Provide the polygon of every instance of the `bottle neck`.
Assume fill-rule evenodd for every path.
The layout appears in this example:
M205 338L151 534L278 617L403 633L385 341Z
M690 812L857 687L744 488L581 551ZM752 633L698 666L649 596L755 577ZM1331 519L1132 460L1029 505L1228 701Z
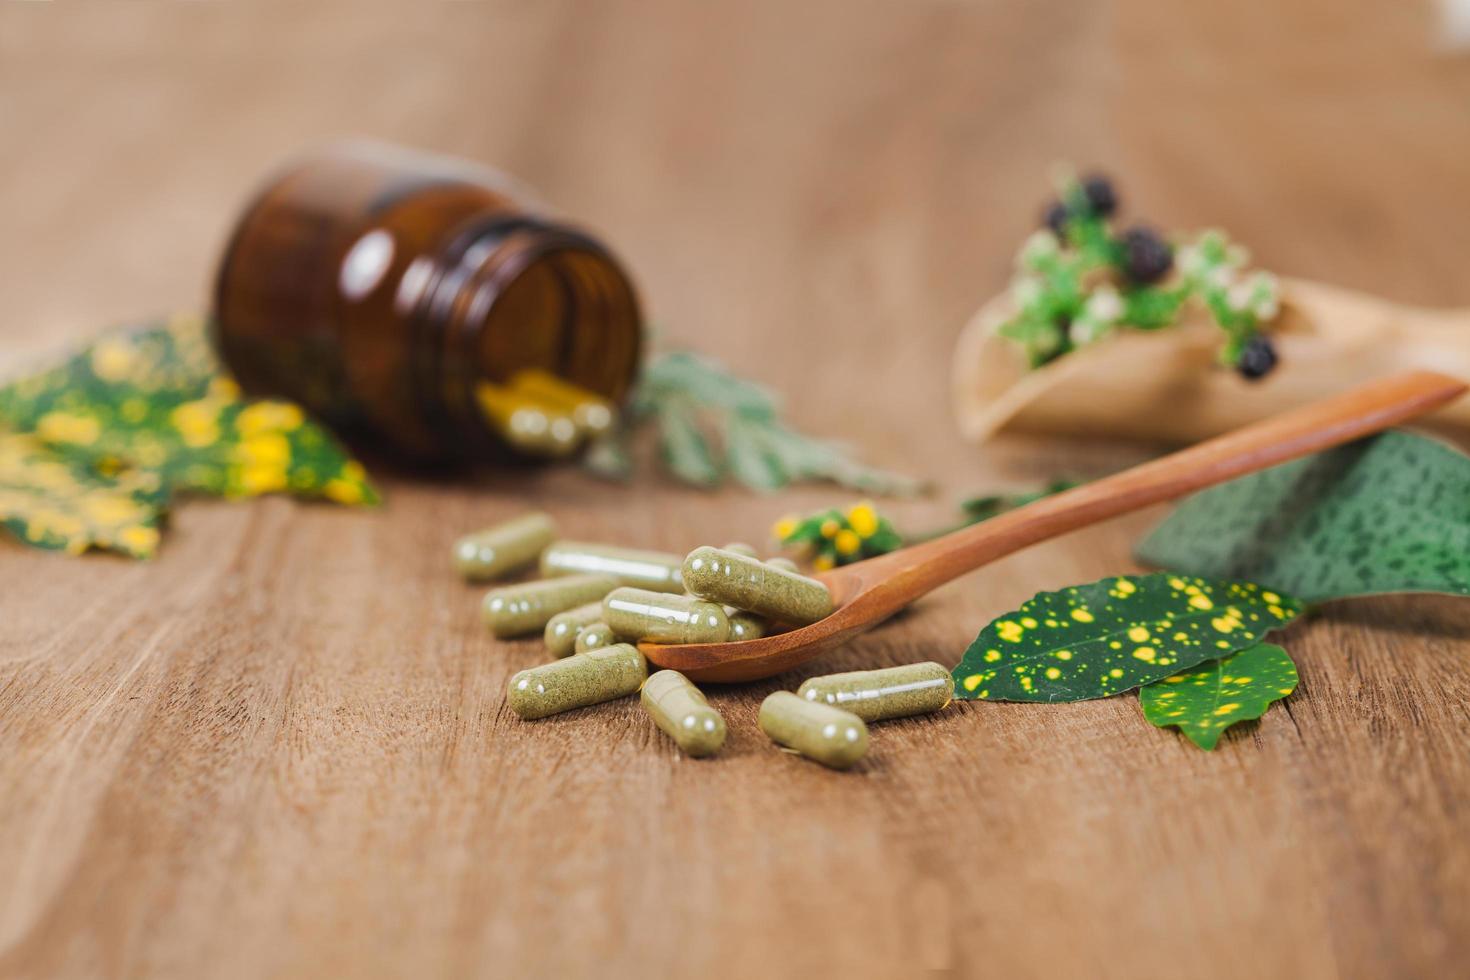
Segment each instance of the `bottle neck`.
M608 318L606 297L600 294L600 278L616 268L599 243L573 229L524 215L496 214L473 220L453 234L436 256L412 315L415 334L412 380L418 410L452 456L480 459L515 455L481 409L475 390L483 383L501 384L525 368L539 368L562 376L575 366L584 333L605 330L611 325L587 321ZM606 392L620 399L623 391Z

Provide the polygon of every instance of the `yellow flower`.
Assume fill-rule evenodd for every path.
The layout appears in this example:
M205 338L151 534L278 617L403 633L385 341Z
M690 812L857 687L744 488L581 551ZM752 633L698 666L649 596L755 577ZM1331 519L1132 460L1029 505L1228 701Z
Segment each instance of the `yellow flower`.
M299 407L291 403L275 401L262 401L251 405L240 412L236 421L237 432L246 437L270 431L290 431L300 427L304 420L304 415Z
M783 541L790 537L796 530L799 525L799 520L797 516L793 515L788 515L777 521L773 528L773 532L777 540Z
M822 554L815 557L812 562L814 569L818 571L826 571L831 570L835 564L834 560L830 555Z
M37 425L37 433L43 441L88 444L95 442L100 433L100 425L94 417L71 414L59 411L53 411L42 416Z
M866 501L856 505L849 510L847 515L850 526L858 535L864 538L872 536L878 528L878 517L872 505Z
M843 529L837 533L834 539L834 545L838 553L846 556L856 554L861 546L861 540L856 532L848 529Z
M837 520L829 518L822 523L820 527L820 531L823 536L827 538L833 538L842 529L840 524Z

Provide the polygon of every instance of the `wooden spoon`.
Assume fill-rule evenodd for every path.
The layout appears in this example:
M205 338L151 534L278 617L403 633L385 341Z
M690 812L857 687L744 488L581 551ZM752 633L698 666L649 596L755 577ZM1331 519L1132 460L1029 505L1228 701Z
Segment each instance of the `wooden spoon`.
M965 573L1039 541L1359 438L1430 412L1466 392L1466 383L1432 371L1415 371L1372 382L1017 509L927 542L817 575L831 590L836 610L819 622L787 632L742 642L688 645L639 644L647 659L658 666L678 670L696 681L734 682L756 680L787 671L877 625L919 597Z

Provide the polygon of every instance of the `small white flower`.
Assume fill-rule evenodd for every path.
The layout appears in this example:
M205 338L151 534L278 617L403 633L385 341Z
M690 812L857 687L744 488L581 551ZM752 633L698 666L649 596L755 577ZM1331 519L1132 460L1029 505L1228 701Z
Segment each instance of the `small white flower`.
M1074 342L1081 344L1086 344L1096 342L1110 332L1112 324L1098 319L1092 315L1089 309L1084 309L1082 313L1072 322L1069 333Z
M1032 233L1023 244L1018 254L1019 263L1024 267L1034 267L1039 263L1057 254L1059 247L1059 243L1055 235L1049 229L1041 229Z
M1205 286L1219 290L1225 290L1230 289L1235 279L1233 270L1229 266L1221 265L1210 269L1204 274L1203 279Z
M1226 296L1226 303L1233 311L1242 312L1251 307L1256 298L1256 285L1255 281L1237 281L1229 287Z
M1203 271L1205 263L1204 256L1198 247L1191 245L1186 245L1179 248L1176 255L1176 261L1182 273L1187 277L1194 277Z
M1253 278L1255 288L1251 310L1258 321L1268 321L1274 319L1280 312L1280 285L1277 277L1267 272L1258 272Z
M1011 296L1018 309L1024 309L1030 306L1040 299L1043 293L1043 286L1040 280L1034 277L1016 277L1011 286Z
M1118 292L1112 286L1101 286L1096 289L1089 298L1084 309L1084 315L1105 325L1109 325L1115 322L1124 314L1124 303Z

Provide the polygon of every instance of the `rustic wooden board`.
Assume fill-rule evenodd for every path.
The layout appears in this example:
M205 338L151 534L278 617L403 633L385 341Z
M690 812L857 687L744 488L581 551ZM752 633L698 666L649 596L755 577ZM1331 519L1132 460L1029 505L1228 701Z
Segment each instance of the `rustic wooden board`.
M1335 607L1284 634L1302 673L1301 692L1207 754L1143 722L1134 697L1069 706L961 705L937 717L875 725L871 757L854 773L836 774L778 752L754 728L760 698L811 673L933 659L953 664L978 627L1036 591L1129 569L1128 548L1158 512L1070 536L965 578L809 672L710 695L731 724L727 751L712 761L682 759L630 700L527 725L503 708L506 678L539 658L535 643L496 643L477 625L477 591L454 580L445 557L455 534L536 504L556 512L568 534L669 549L760 535L780 513L850 499L820 488L767 497L675 490L653 477L612 490L567 471L442 487L389 477L387 509L364 514L279 500L180 507L158 562L56 558L0 543L0 974L19 976L495 975L906 975L938 970L1001 976L1452 976L1470 955L1469 607L1448 598L1384 599ZM290 150L325 134L372 134L499 162L616 241L637 271L662 330L782 389L806 427L859 440L874 460L937 476L941 495L892 509L909 527L942 521L960 493L1126 464L1136 448L1008 443L982 451L958 442L947 412L947 357L964 316L1005 282L1011 248L1031 223L1052 160L1097 161L1121 171L1140 211L1167 226L1225 223L1270 267L1426 303L1468 303L1469 208L1470 65L1429 51L1430 9L1413 5L1089 3L601 3L588 1L388 9L6 5L0 19L0 297L0 374L116 319L198 303L230 214L258 176Z

